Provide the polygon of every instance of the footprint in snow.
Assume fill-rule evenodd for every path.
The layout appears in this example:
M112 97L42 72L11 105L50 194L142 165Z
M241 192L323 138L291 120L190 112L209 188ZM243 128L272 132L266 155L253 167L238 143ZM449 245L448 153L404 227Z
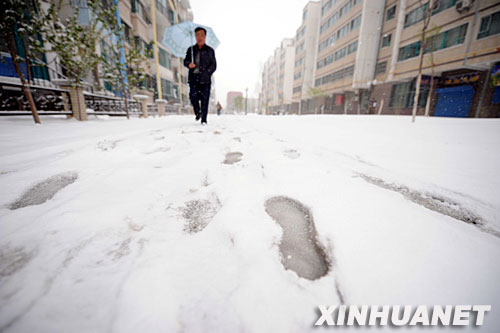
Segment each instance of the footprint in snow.
M225 159L223 162L225 164L234 164L240 161L243 155L241 152L230 152L226 154Z
M55 175L43 181L36 184L25 192L20 198L11 204L9 208L13 210L33 205L38 205L43 203L49 200L58 192L65 187L71 184L78 178L78 174L74 172L68 172Z
M184 207L181 208L182 216L186 222L184 226L184 231L188 233L196 233L202 231L210 222L213 218L218 212L221 206L219 199L215 194L207 199L199 199L193 200L186 202Z
M97 149L98 149L104 152L104 151L108 151L112 150L116 148L117 144L120 140L102 140L97 143Z
M293 199L283 196L279 196L268 199L265 204L265 209L269 216L279 224L283 230L283 235L279 247L281 255L281 261L285 269L292 270L300 277L312 280L317 279L327 274L330 267L328 259L323 249L317 239L313 218L309 209L301 203Z
M289 150L285 150L283 153L285 156L291 159L296 159L300 157L300 153L297 150L293 149L287 149Z

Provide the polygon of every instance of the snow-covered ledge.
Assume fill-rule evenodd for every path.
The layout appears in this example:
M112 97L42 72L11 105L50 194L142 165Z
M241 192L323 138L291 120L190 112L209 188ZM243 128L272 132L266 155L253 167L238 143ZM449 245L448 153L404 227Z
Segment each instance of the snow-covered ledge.
M148 96L147 95L143 95L137 94L138 95L133 95L133 98L139 100L139 101L148 99Z

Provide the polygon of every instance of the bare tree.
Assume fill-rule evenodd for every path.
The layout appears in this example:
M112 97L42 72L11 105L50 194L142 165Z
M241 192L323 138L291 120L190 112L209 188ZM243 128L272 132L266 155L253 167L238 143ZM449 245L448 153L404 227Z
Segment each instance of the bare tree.
M425 6L422 2L422 0L418 1L420 7L422 11L423 19L423 24L421 32L420 48L419 53L419 63L417 80L416 84L414 101L413 105L412 116L412 122L415 122L416 115L417 111L420 94L420 87L422 76L422 68L425 49L426 51L427 38L426 34L431 20L432 11L437 4L437 0L430 0Z
M431 44L429 48L428 47L429 53L429 59L428 59L431 68L430 87L426 103L425 114L426 118L427 117L429 116L430 106L432 102L432 96L434 88L435 65L434 60L434 49L432 46L432 42L439 33L440 29L439 27L433 26L433 27L430 31L429 29L428 40L428 44Z

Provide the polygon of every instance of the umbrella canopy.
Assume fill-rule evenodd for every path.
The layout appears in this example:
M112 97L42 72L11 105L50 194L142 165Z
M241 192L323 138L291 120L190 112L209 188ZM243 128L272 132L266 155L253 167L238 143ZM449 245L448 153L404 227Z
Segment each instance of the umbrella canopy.
M162 42L163 45L174 55L178 57L184 57L188 48L196 43L196 40L194 31L197 27L201 27L207 30L205 43L215 49L220 43L212 28L194 23L189 21L186 21L166 28Z

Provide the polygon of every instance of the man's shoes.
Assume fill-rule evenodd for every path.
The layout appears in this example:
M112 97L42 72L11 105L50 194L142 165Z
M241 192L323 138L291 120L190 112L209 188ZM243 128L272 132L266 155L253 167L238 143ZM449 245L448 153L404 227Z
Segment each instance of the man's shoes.
M202 122L201 124L204 126L208 125L207 124L207 122Z
M199 113L197 114L196 115L195 121L196 119L196 121L200 120L201 116L201 114Z

